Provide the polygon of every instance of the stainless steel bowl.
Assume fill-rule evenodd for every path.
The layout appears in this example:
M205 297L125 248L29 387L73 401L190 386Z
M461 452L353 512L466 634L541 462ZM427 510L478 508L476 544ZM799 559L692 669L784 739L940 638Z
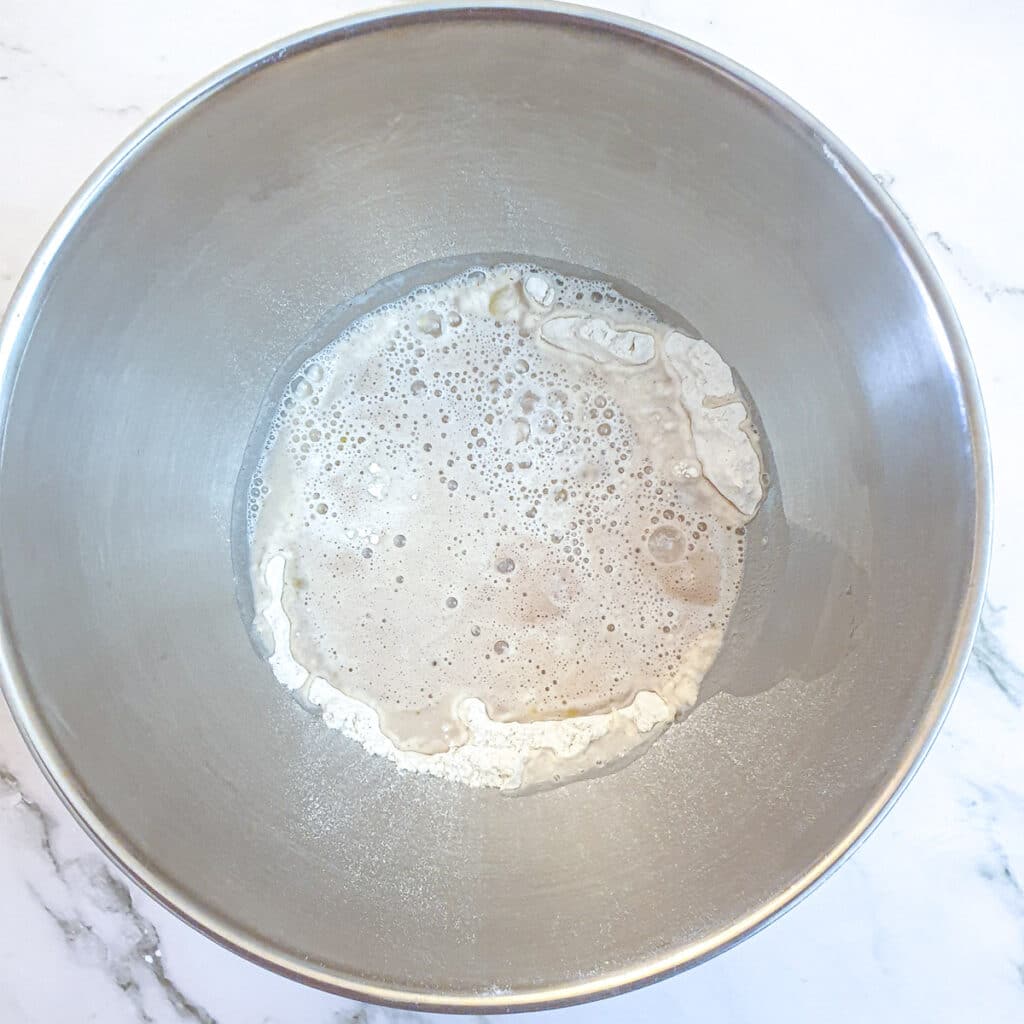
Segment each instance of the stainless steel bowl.
M899 793L936 731L965 663L981 600L989 534L990 489L981 402L966 346L952 309L917 239L870 174L822 126L765 83L707 49L638 23L569 7L467 4L356 18L299 35L231 66L183 97L126 143L71 202L26 273L2 327L4 437L0 481L4 693L45 771L90 833L133 877L186 920L238 952L295 978L370 1001L463 1011L552 1006L622 990L698 962L766 924L839 863ZM236 604L229 537L235 476L264 390L286 356L336 304L397 270L453 254L503 251L572 262L629 282L689 317L734 365L757 402L775 457L770 500L751 529L748 572L726 645L695 712L625 771L520 800L401 774L321 726L290 700L255 653Z

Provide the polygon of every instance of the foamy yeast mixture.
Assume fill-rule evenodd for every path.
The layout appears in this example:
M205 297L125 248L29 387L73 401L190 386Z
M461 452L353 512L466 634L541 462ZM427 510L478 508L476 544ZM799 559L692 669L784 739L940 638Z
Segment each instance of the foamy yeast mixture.
M275 676L321 710L325 721L401 767L479 785L512 790L570 780L635 753L695 702L702 678L715 658L741 581L745 526L763 498L759 444L729 368L708 344L660 322L652 312L603 285L519 264L469 272L385 306L359 319L301 368L283 397L251 489L249 524L257 625L268 639Z

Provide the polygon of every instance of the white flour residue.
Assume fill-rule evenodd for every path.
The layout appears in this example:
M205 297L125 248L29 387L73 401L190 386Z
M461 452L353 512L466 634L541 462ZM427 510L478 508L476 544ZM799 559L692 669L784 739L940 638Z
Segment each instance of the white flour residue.
M763 498L758 442L729 368L711 347L664 324L649 310L604 285L523 265L470 271L366 314L300 369L285 392L250 492L251 563L258 626L272 641L271 667L279 681L319 710L326 723L402 769L517 792L606 770L641 751L697 699L700 682L717 655L742 576L745 526Z
M268 559L265 576L271 599L262 612L273 633L275 650L269 659L276 677L291 690L301 690L307 701L319 709L326 725L363 745L369 752L392 761L402 770L424 773L478 787L518 790L532 782L542 785L553 774L560 783L602 767L650 734L659 732L676 718L679 710L695 703L700 681L716 656L721 638L713 634L689 655L687 671L681 675L673 708L658 694L641 690L629 706L605 714L527 723L509 723L492 721L480 698L464 697L457 711L469 734L466 742L443 753L426 754L400 749L381 730L378 714L365 703L352 699L320 677L313 676L294 660L290 646L291 625L281 605L287 561L281 554Z

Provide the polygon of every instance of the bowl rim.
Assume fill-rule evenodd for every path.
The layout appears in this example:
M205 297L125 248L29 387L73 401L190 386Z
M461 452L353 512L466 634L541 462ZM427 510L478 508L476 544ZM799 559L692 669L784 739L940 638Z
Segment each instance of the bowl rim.
M0 684L17 726L45 777L92 840L153 899L201 933L243 957L284 976L350 998L412 1010L471 1013L553 1009L621 993L664 978L698 964L748 938L797 904L843 863L880 822L921 765L946 715L967 665L983 605L992 536L992 482L990 449L980 388L963 330L935 267L905 216L867 168L820 122L782 92L736 62L696 42L646 22L596 9L546 0L443 0L357 14L311 27L260 48L222 67L165 105L108 156L69 201L37 249L17 285L0 325L0 463L6 439L7 419L21 361L46 293L49 271L65 240L95 201L148 140L171 127L182 114L236 82L305 51L367 33L441 19L501 17L595 30L624 39L639 40L703 65L732 81L784 122L803 129L891 234L930 308L937 335L948 342L950 363L961 387L973 457L976 510L969 576L942 669L931 699L890 779L845 835L799 879L741 919L701 940L621 969L524 991L493 990L446 994L413 990L342 975L286 954L193 899L186 891L145 862L113 825L93 809L88 791L61 755L36 706L24 664L14 644L0 551Z

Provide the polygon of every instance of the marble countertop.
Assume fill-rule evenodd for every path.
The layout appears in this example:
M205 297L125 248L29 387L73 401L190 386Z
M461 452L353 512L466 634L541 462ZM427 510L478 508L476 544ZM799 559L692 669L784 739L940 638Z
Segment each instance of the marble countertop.
M988 408L996 482L996 530L988 601L965 685L932 752L905 796L848 864L787 916L742 945L688 974L603 1003L520 1018L545 1024L597 1024L604 1021L829 1022L1007 1022L1024 1020L1024 540L1024 482L1014 470L1024 429L1024 231L1021 199L1024 6L1005 0L979 5L962 0L843 0L827 5L749 0L607 0L605 5L669 27L724 52L769 79L818 116L859 154L910 217L949 287L972 346ZM192 931L127 882L86 838L42 778L0 701L0 1020L14 1024L78 1021L228 1024L421 1024L438 1018L368 1007L304 988L248 964ZM347 1L159 0L138 4L111 1L5 0L0 13L0 274L0 306L5 303L34 248L65 201L99 161L150 113L209 70L274 38L362 7Z

